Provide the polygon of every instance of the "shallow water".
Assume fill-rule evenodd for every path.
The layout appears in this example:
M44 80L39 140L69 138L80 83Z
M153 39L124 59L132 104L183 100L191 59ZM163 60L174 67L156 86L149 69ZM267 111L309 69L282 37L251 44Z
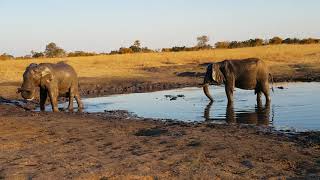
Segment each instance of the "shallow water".
M239 123L261 125L266 126L271 126L278 130L305 131L316 130L320 130L320 83L290 83L286 84L275 84L274 93L270 92L272 100L270 105L264 106L264 96L262 96L263 106L257 106L256 97L253 90L246 90L236 89L234 96L234 103L233 107L227 105L227 99L224 91L224 87L211 86L210 91L215 100L212 105L202 92L202 88L187 88L147 93L140 93L120 95L115 95L107 97L89 98L83 100L85 105L85 111L90 112L102 112L105 110L127 110L139 116L149 118L174 119L184 121L209 121L213 123ZM171 100L172 96L183 95L185 97L176 97L176 100ZM284 89L276 88L283 85Z

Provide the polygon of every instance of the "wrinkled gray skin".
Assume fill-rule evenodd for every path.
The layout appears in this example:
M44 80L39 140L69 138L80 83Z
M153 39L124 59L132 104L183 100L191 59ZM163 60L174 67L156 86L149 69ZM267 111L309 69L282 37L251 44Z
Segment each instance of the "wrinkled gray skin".
M233 93L235 87L242 89L251 90L255 90L255 94L257 94L257 103L260 104L261 102L261 94L263 93L266 98L266 103L270 103L269 86L269 76L271 76L267 67L263 61L259 59L253 58L238 60L225 60L221 62L215 63L208 65L205 77L204 76L203 90L206 96L212 101L214 101L208 90L208 86L211 84L225 84L225 91L228 99L228 103L233 103Z
M58 112L58 97L60 96L69 97L69 104L68 109L71 113L73 110L73 98L75 98L77 102L79 111L82 111L83 107L80 97L78 87L78 78L76 72L70 65L60 62L56 64L51 63L31 64L27 67L23 75L23 83L20 89L18 87L18 91L24 99L32 100L34 98L35 94L36 87L40 87L40 107L41 111L45 111L45 103L48 96L50 100L52 107L53 112Z

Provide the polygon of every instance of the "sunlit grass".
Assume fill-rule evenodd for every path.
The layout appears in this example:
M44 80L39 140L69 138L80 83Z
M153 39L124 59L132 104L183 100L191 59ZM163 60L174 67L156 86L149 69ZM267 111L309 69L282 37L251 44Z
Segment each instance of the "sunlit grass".
M22 75L26 67L31 63L53 62L64 61L73 66L81 77L107 77L111 79L114 78L148 78L151 74L142 70L143 68L154 67L161 67L177 65L196 64L200 64L206 62L212 62L227 59L238 59L252 57L262 58L271 68L272 71L276 73L290 73L292 70L289 65L296 64L306 64L316 69L320 69L320 45L316 44L311 45L283 45L265 46L249 48L227 49L207 50L203 51L183 52L154 53L136 54L112 55L106 55L86 57L57 58L53 58L21 60L14 60L0 61L0 83L7 82L18 82L22 81Z

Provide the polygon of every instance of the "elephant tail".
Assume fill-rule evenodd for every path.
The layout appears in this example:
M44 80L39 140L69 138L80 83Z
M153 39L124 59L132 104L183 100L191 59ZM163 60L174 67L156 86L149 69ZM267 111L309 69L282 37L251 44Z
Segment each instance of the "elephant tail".
M269 73L269 77L271 81L271 87L273 93L274 91L273 84L274 82L273 77L271 73Z

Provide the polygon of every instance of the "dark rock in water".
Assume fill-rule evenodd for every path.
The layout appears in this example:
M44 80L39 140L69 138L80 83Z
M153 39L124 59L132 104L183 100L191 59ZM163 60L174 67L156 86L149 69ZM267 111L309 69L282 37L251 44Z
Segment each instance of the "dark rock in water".
M171 98L175 96L172 95L163 95L167 98Z
M276 88L280 89L284 89L284 87L282 86L280 86Z
M170 101L175 100L179 99L177 98L182 98L186 96L180 94L176 96L174 95L165 95L164 94L165 98L169 98Z
M172 97L171 96L170 101L175 100L177 100L177 97Z

